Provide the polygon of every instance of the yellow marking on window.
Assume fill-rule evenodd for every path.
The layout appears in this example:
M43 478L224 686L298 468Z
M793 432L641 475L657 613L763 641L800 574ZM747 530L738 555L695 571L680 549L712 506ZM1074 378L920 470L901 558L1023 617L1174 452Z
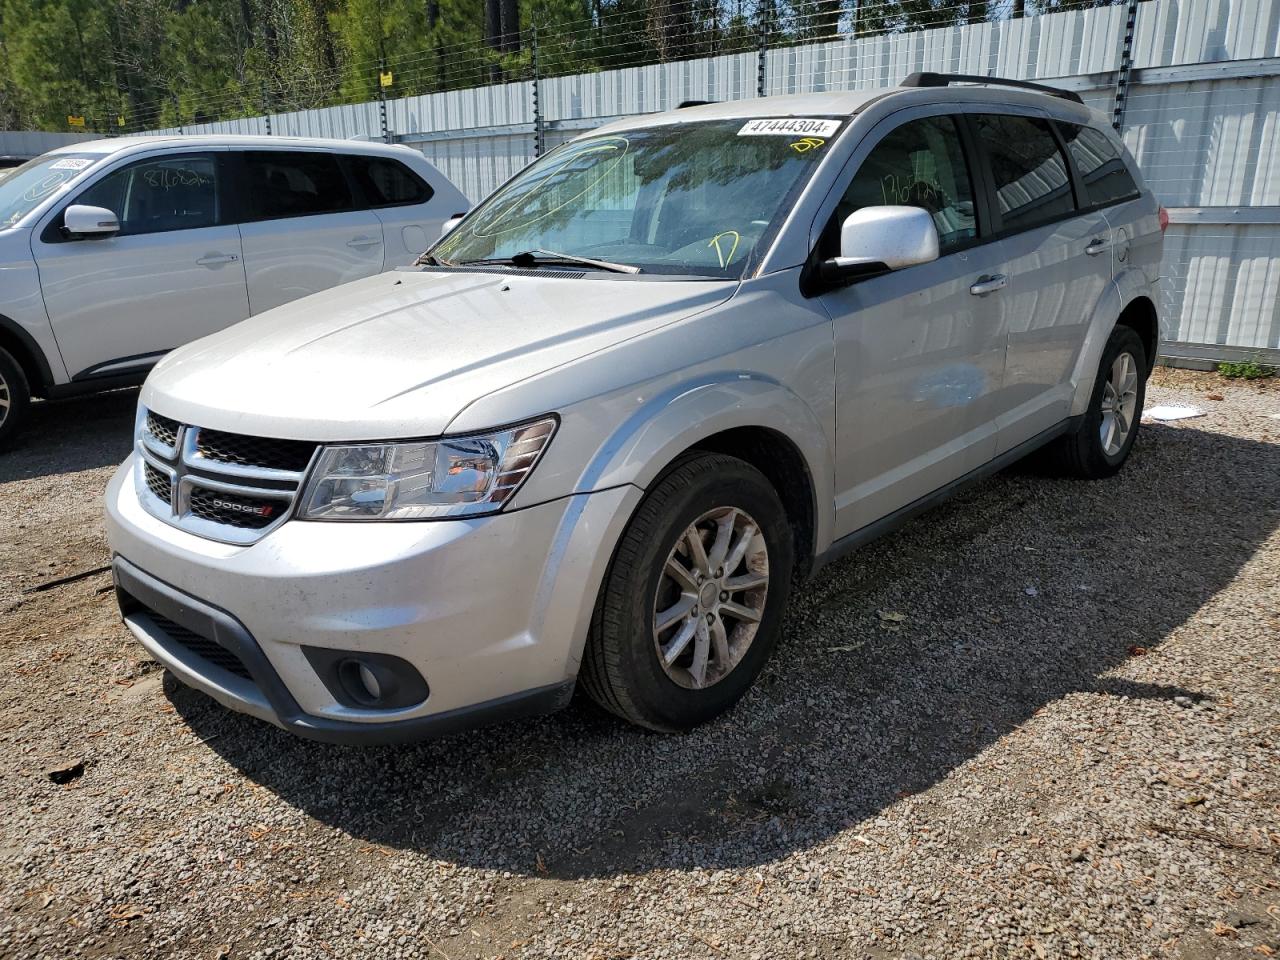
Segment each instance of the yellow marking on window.
M739 244L741 238L739 232L735 230L728 230L720 233L713 237L708 244L708 246L715 249L719 262L720 267L723 269L731 262ZM731 234L733 238L733 244L727 257L724 254L720 245L722 240Z
M803 153L824 146L826 141L823 139L811 137L805 137L790 144L791 149L799 153Z

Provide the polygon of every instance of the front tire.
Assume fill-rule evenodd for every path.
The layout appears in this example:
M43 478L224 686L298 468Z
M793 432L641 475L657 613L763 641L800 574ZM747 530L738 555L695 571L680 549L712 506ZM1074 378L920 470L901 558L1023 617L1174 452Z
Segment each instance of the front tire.
M0 450L15 435L25 421L30 401L30 391L27 379L21 367L10 353L0 347Z
M793 569L793 538L781 500L763 474L742 460L717 454L695 454L679 460L648 493L623 534L607 572L593 620L582 669L583 687L598 704L632 723L662 731L684 731L709 720L730 708L756 680L778 640Z
M1089 405L1077 431L1057 439L1047 450L1051 469L1060 475L1085 479L1102 479L1114 475L1124 464L1138 435L1145 398L1147 359L1141 338L1131 327L1116 326L1104 349Z

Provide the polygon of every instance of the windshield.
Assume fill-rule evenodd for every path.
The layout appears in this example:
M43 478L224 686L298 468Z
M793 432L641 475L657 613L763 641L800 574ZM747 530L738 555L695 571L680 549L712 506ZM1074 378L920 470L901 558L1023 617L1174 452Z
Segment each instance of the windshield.
M0 228L13 225L43 201L103 158L103 154L47 154L6 172L7 176L0 180Z
M568 143L534 164L496 192L430 251L437 260L456 264L496 259L542 250L639 267L643 272L739 278L756 246L776 226L842 126L840 119L745 119L680 123L593 137Z

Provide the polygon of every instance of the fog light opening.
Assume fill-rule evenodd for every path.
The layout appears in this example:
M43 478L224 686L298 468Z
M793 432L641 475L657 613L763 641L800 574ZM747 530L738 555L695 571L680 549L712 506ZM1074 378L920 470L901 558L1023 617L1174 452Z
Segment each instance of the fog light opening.
M365 691L372 701L376 701L381 699L382 695L381 685L375 675L364 662L358 662L358 677Z
M388 653L365 651L350 651L304 646L302 650L320 679L338 704L348 708L385 710L400 710L421 704L429 697L429 689L425 679L415 666L402 658Z
M349 698L358 706L384 708L388 706L388 701L394 698L398 688L395 676L387 667L374 661L361 658L348 658L340 664L338 672L340 681Z

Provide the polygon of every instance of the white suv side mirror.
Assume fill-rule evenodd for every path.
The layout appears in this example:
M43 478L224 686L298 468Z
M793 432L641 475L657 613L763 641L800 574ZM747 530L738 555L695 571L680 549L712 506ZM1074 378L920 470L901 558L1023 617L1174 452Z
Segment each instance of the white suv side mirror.
M120 223L115 213L105 208L86 205L74 204L66 208L64 215L64 230L68 236L103 236L117 233L120 229Z
M444 237L456 227L460 223L465 214L456 214L444 222L441 228L440 238Z
M874 206L860 209L849 215L841 225L840 256L822 263L822 273L825 279L852 279L858 276L931 262L939 257L939 237L931 215L923 208L908 206Z

